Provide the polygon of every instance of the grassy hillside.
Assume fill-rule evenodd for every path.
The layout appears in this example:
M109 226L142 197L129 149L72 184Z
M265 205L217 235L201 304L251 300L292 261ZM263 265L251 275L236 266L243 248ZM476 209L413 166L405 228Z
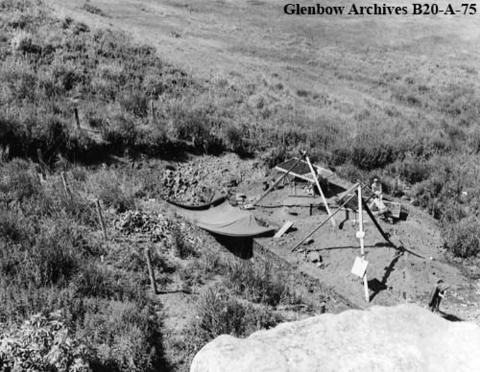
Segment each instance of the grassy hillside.
M0 350L0 369L33 365L40 370L68 370L79 357L95 371L133 371L176 370L186 365L194 352L215 335L225 332L241 335L276 324L285 318L274 309L277 305L300 301L283 276L260 264L248 270L231 258L221 261L217 243L210 241L204 245L185 240L189 227L170 216L154 223L166 226L156 245L147 239L146 243L122 235L111 228L123 212L139 208L142 201L162 193L159 181L163 168L156 171L96 167L101 162L111 162L114 154L132 158L180 156L183 151L218 152L230 149L244 153L253 149L241 136L242 131L226 109L219 112L213 102L234 100L225 84L212 84L196 80L158 58L152 48L132 43L126 35L106 30L94 30L69 18L57 19L40 2L1 0L0 5L0 190L0 329L5 343ZM159 287L168 286L173 279L183 291L205 286L209 291L196 293L190 323L165 341L164 316L160 302L145 290L148 284L144 250L160 244L164 248L151 253ZM102 239L95 204L98 198L103 206L110 237L108 243ZM237 282L252 275L252 282L240 290ZM74 107L80 112L80 128L75 122ZM62 184L61 171L66 171L67 189ZM258 280L259 274L271 277L271 281ZM62 348L58 358L51 351L55 348ZM36 350L32 336L42 345ZM60 338L64 329L71 338ZM39 312L45 317L30 317Z
M442 23L427 19L413 29L410 18L395 23L337 19L320 20L274 17L279 8L271 2L194 2L143 2L143 9L122 1L85 2L85 6L72 1L62 2L86 23L64 16L54 17L49 9L37 1L0 0L0 317L3 327L18 325L34 313L61 310L68 331L85 345L81 355L98 371L161 370L186 361L203 343L224 331L243 336L258 328L271 326L284 319L276 307L305 301L287 285L287 279L264 264L248 268L235 261L217 261L211 250L219 245L212 241L192 243L182 240L186 227L171 216L166 223L170 232L163 251L154 255L154 265L162 284L175 279L183 290L201 283L193 305L195 317L176 338L163 339L163 318L159 303L146 294L145 246L132 239L108 244L102 238L93 202L101 200L109 226L125 212L141 207L142 202L161 194L160 172L118 167L115 155L130 160L182 158L184 154L235 152L244 157L259 157L268 166L305 148L316 160L330 165L347 178L367 181L380 174L387 190L398 197L404 195L439 219L445 228L445 245L455 256L470 257L480 252L478 158L480 149L478 65L476 51L469 48L478 38L467 21L459 28L449 20L439 33ZM107 24L132 31L134 36L91 25ZM63 190L61 172L67 170L70 192ZM135 43L140 35L153 46ZM0 367L9 359L0 354ZM79 114L79 127L75 117L75 108Z
M369 180L374 174L381 176L389 192L399 196L404 194L443 222L446 228L446 245L456 256L469 256L478 252L476 218L479 193L476 180L480 135L478 119L479 98L477 53L472 46L478 38L470 17L450 19L407 16L395 21L379 18L362 21L358 18L302 18L286 17L274 3L223 3L221 7L206 0L193 4L145 1L140 9L107 1L80 6L67 2L63 6L90 23L123 27L159 48L160 55L190 70L190 75L159 58L153 48L132 44L125 35L110 31L93 29L69 19L55 20L35 9L3 1L3 7L16 8L12 16L3 11L2 78L1 118L2 146L9 146L10 156L27 156L37 160L40 151L46 163L54 164L60 153L69 160L94 162L114 154L166 156L187 151L215 153L233 151L246 155L261 152L269 165L302 148L308 150L313 158L333 166L347 178ZM83 131L76 128L73 111L74 104L78 106ZM207 75L205 66L216 73Z

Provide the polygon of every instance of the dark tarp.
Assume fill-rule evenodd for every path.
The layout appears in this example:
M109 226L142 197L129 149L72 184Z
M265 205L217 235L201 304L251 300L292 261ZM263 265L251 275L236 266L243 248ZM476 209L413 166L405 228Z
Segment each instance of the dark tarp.
M204 210L208 209L213 206L216 206L220 204L226 200L226 196L221 196L217 197L215 196L211 202L203 204L204 205L195 205L193 206L180 203L173 200L166 200L168 203L173 205L177 207L189 210Z
M206 210L197 210L185 209L176 205L177 213L196 225L201 228L210 232L226 236L239 237L246 237L259 235L275 230L272 228L260 226L251 212L232 207L226 200L219 205L214 206Z

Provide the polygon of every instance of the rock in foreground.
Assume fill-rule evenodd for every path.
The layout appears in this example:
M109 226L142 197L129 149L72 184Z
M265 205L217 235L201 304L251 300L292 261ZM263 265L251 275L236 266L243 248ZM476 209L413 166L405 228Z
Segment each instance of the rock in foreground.
M480 328L473 323L459 322L450 322L416 305L407 304L394 307L373 307L366 311L351 310L338 314L325 314L300 321L282 324L270 330L256 332L246 339L239 339L225 335L218 337L201 349L192 362L190 372L266 372L365 371L433 371L480 371Z

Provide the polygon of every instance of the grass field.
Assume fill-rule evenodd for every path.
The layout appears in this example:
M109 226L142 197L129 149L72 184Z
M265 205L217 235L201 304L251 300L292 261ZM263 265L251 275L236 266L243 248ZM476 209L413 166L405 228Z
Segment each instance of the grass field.
M192 76L209 82L208 95L193 99L201 106L212 105L220 115L220 122L233 122L241 131L229 137L239 140L230 149L255 149L271 152L272 162L299 148L306 148L317 159L336 167L346 177L368 180L374 175L380 175L390 192L402 196L407 185L408 197L438 218L445 220L447 246L463 257L479 250L477 243L473 249L459 243L456 231L472 231L475 217L463 220L467 215L476 214L479 195L476 185L477 157L480 149L478 64L480 56L477 46L480 38L475 16L400 16L350 17L286 16L281 5L273 1L121 1L96 1L91 3L103 11L104 16L92 15L74 1L49 1L60 14L72 14L91 25L106 26L129 32L136 40L154 45L159 56L188 71Z
M480 31L474 17L299 17L282 15L282 7L275 1L101 1L45 0L56 12L35 1L0 0L0 286L0 320L3 327L16 327L34 313L62 309L66 328L89 349L82 353L96 371L167 370L171 361L165 361L161 308L142 289L147 285L143 254L132 240L110 246L102 240L93 201L101 199L109 226L126 211L138 209L144 201L161 194L160 178L164 159L182 162L187 154L235 152L245 158L258 158L267 167L306 148L315 160L333 167L343 177L370 182L374 175L380 176L387 192L428 210L443 225L445 246L454 257L476 257L480 251L480 190L478 186L480 141L478 64ZM165 284L173 280L187 287L201 283L204 291L193 300L195 318L168 351L178 350L181 365L204 343L221 332L245 335L258 328L272 326L283 319L276 305L301 301L271 268L260 266L249 268L230 263L217 264L212 255L219 246L213 242L191 248L179 239L167 246L164 254L155 257L155 266ZM72 197L62 188L61 171L66 171L74 191ZM153 164L152 169L140 170L122 164ZM259 277L267 275L272 279L265 287ZM172 231L179 231L178 221L172 220ZM79 126L73 109L79 109ZM249 282L249 289L238 283Z

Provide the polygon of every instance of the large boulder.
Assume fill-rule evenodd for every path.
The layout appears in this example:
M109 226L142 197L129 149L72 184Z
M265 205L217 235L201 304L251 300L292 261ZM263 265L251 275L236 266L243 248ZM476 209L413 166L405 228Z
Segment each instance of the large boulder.
M365 311L351 310L338 314L325 314L299 321L281 324L273 329L255 332L246 339L239 339L226 335L220 336L202 348L195 357L191 365L190 372L267 372L363 371L420 371L424 372L459 371L480 371L480 328L473 323L461 322L450 322L427 310L411 304L404 304L393 307L381 307L375 306Z

